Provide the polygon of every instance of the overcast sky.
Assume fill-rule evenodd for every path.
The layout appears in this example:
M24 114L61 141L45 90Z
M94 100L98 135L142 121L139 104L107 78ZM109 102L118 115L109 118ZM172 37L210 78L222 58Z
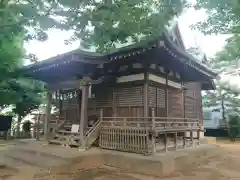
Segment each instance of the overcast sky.
M197 45L201 47L202 51L206 53L208 56L212 56L224 46L225 36L205 36L200 33L201 32L193 31L188 27L192 24L204 19L207 15L202 11L198 11L198 12L193 9L190 9L182 15L179 19L179 24L181 33L186 47L189 47ZM49 40L43 43L36 41L32 41L26 44L26 48L28 52L36 54L40 60L46 59L50 57L70 51L79 47L79 42L69 45L64 45L64 41L70 37L71 33L69 32L57 30L50 30L49 33Z

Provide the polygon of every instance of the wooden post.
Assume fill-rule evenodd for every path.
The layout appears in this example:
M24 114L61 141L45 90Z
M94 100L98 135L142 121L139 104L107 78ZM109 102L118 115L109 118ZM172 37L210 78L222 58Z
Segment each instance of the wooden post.
M84 142L84 134L85 120L87 116L86 111L87 113L86 109L88 96L88 85L84 84L81 87L82 92L81 105L81 109L80 124L80 142L82 146Z
M49 90L47 93L47 103L45 112L45 116L44 129L44 136L46 140L48 138L49 128L49 124L51 116L51 112L52 98L52 94Z
M144 88L144 117L147 118L148 116L148 74L146 71L145 75Z
M155 126L156 128L155 115L155 110L156 109L152 108L152 154L155 154L156 152L156 129Z
M186 148L186 131L184 131L183 134L183 148Z
M166 80L165 93L165 106L166 116L167 118L169 113L168 110L168 75L166 72Z
M102 122L103 118L103 109L101 107L100 114L100 119Z
M177 132L174 133L174 138L175 150L177 150Z
M165 151L166 153L168 151L168 147L167 138L167 133L165 131L164 135L164 139Z
M190 133L191 139L191 146L193 147L194 142L193 141L193 133L192 129Z
M128 125L126 123L127 121L125 117L123 121L124 121L124 128Z
M112 92L113 98L112 103L113 113L113 117L116 117L117 116L116 107L116 92L115 91L117 90L113 89L113 94Z
M198 139L197 145L200 145L200 128L197 132L197 141Z

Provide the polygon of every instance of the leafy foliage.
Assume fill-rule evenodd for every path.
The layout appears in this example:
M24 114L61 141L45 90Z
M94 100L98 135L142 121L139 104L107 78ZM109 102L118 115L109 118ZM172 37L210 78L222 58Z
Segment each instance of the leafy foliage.
M196 9L204 9L206 12L208 16L207 17L204 21L199 22L192 27L196 29L197 29L204 33L205 34L226 34L230 36L227 41L225 48L217 54L217 59L219 62L230 61L234 61L239 59L240 55L239 53L240 41L239 32L240 34L240 1L236 0L197 0L197 4L195 6Z
M158 36L163 32L164 28L174 16L181 12L185 3L177 0L130 0L119 0L114 1L110 0L96 1L83 0L74 5L73 1L71 2L67 2L62 0L58 2L67 9L57 12L57 14L65 17L64 24L74 30L74 34L70 40L65 43L69 43L77 39L81 39L82 45L84 47L94 46L100 52L108 51L115 48L117 43L126 43L130 40L134 42L138 41L142 38L146 38Z
M234 32L232 31L236 31L240 30L238 27L239 25L240 11L240 2L236 0L197 0L197 4L194 6L197 10L201 9L205 10L208 16L203 22L201 22L197 23L196 28L202 31L203 33L208 34L230 34Z
M236 87L232 86L228 83L225 82L220 79L215 81L216 89L215 91L207 91L203 96L203 102L205 107L213 107L221 105L220 106L222 114L222 115L221 119L225 121L226 122L228 115L232 113L233 112L240 112L240 90ZM212 68L216 71L220 73L232 67L232 66L236 64L230 61L222 61L217 57L213 58L215 59L211 59L210 63Z
M4 0L0 0L0 10L1 14L0 21L0 27L1 31L6 31L14 33L19 32L23 32L24 30L25 39L30 39L47 40L47 35L44 30L55 27L59 23L51 16L53 9L58 7L58 3L57 0L20 0L22 1L16 0L8 1Z
M240 59L240 35L238 34L234 34L229 38L228 38L225 46L224 49L217 53L216 58L217 58L219 62L234 61L235 61Z
M42 92L42 87L35 81L24 78L23 74L20 73L16 70L21 67L23 63L22 61L24 57L25 53L23 46L26 31L25 30L23 25L19 21L22 17L22 13L13 13L15 12L13 8L14 4L8 4L13 2L2 0L4 1L0 1L0 58L0 97L0 107L2 108L10 106L14 106L14 113L18 115L19 119L23 117L27 114L32 110L37 108L41 102L41 95L38 93ZM15 5L21 6L17 1Z
M100 52L108 51L116 47L116 43L125 43L130 40L134 42L139 40L144 37L147 38L157 36L163 31L165 26L176 16L180 13L186 5L186 0L130 0L104 0L100 1L86 0L20 0L11 0L13 1L0 0L0 10L3 15L0 19L0 29L12 32L24 31L25 37L27 40L35 39L44 41L48 38L45 30L52 28L67 30L72 30L74 33L72 37L68 40L66 40L66 44L70 43L78 39L81 39L81 45L84 47L94 46Z
M23 123L23 127L22 127L24 132L30 132L32 124L30 121L26 121Z
M32 110L34 110L38 109L40 105L43 101L43 86L41 83L31 80L22 78L22 79L17 80L14 85L15 86L14 88L18 93L19 98L17 102L15 103L15 107L13 110L13 112L22 118L26 116L27 114L31 113Z
M240 132L240 117L237 115L231 115L229 116L228 131L230 139L234 142L237 137L239 136Z

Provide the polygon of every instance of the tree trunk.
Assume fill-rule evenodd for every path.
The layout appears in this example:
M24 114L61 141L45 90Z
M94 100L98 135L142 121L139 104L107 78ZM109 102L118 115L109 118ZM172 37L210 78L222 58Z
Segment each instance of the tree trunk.
M224 101L224 95L221 95L221 101L222 115L222 119L224 122L224 124L225 122L227 126L226 117L225 110L226 112Z
M21 122L21 118L18 114L17 121L17 126L16 133L16 137L19 137L20 135L20 126Z

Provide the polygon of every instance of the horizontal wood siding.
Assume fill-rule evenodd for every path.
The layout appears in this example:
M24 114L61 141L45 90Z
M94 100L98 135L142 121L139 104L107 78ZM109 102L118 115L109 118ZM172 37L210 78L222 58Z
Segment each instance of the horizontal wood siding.
M183 117L183 105L182 101L183 103L182 96L182 91L181 91L178 89L168 89L168 117Z
M201 88L201 84L197 82L190 82L192 83L187 83L183 85L187 88L186 89L184 92L185 102L185 117L188 118L192 118L201 119L202 115L202 109Z
M166 102L165 97L165 89L161 88L156 87L158 88L156 89L157 93L157 107L160 108L164 108L165 110L165 100Z
M137 85L139 86L125 87L119 87L115 89L115 96L116 102L115 106L116 108L115 113L116 111L116 116L123 117L141 117L143 116L144 108L143 109L144 103L144 86L142 85Z
M165 100L165 91L164 87L160 87L156 85L151 85L149 86L148 95L148 100L149 112L149 116L151 116L151 109L154 108L155 108L155 116L160 117L166 117Z
M157 88L152 86L149 86L148 95L149 106L154 107L158 106L157 105Z
M143 116L143 85L139 85L135 86L128 85L128 87L126 87L126 85L115 87L98 88L94 89L95 98L89 99L88 108L88 115L91 116L95 115L98 116L101 108L103 109L103 115L109 117L111 117L115 115L117 116L128 117L136 117Z
M144 101L143 98L144 94L144 90L143 86L133 86L135 87L130 87L120 88L116 89L116 106L120 107L121 106L143 106Z
M79 123L80 116L78 115L81 114L77 111L79 111L79 100L78 98L80 97L76 96L78 97L73 97L69 99L60 100L62 101L62 108L60 112L61 112L61 115L60 116L64 118L67 122L72 123Z
M88 99L88 116L89 118L95 116L97 117L97 120L100 116L100 110L103 109L103 115L106 116L111 117L113 112L112 106L113 96L113 92L112 88L104 87L98 88L100 87L95 87L92 91L92 93L96 96Z

